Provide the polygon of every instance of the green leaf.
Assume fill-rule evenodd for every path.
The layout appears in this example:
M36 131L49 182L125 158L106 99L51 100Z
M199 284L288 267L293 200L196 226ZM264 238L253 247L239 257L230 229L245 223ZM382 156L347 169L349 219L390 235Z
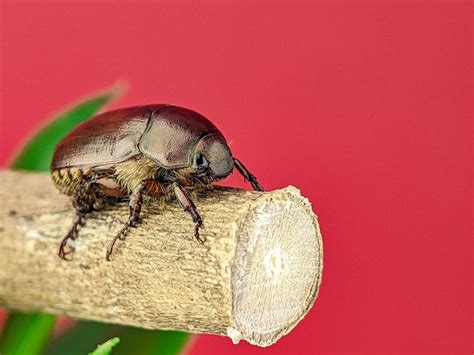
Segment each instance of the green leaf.
M52 157L55 147L62 138L77 125L95 114L107 103L117 96L117 89L115 89L81 103L54 119L42 129L32 137L11 164L11 168L17 170L42 171L49 171Z
M114 355L126 355L130 354L139 355L148 355L152 354L161 355L176 355L181 354L184 347L191 336L189 333L186 333L174 331L151 330L129 327L120 327L124 329L118 333L123 341L122 345Z
M84 355L97 344L105 341L113 336L119 336L119 326L89 321L82 321L73 325L69 328L60 336L52 340L47 346L44 353L48 355L61 355L65 354L70 355ZM120 336L122 343L124 339Z
M113 337L115 338L110 339L104 343L98 346L94 351L89 353L89 355L110 355L112 352L112 348L120 342L120 339L117 337Z
M70 328L61 336L53 340L46 348L45 354L50 355L83 355L96 344L103 342L113 336L120 337L120 346L114 349L113 355L151 355L155 354L164 355L176 355L181 353L188 340L190 339L190 334L181 332L169 331L148 330L124 326L106 324L89 321L84 321L76 324Z
M55 118L35 135L30 140L20 152L11 165L12 170L49 171L50 164L56 144L73 128L81 122L91 117L96 113L107 103L117 96L118 89L114 88L106 92L82 102ZM27 354L31 355L40 354L45 344L53 332L55 324L55 316L40 314L28 314L17 312L11 312L6 322L2 337L0 339L0 354L5 355Z
M48 340L54 328L55 322L55 317L50 315L36 314L28 314L17 312L10 314L5 325L2 336L0 339L0 354L5 355L22 355L26 354L31 355L40 354L44 346Z

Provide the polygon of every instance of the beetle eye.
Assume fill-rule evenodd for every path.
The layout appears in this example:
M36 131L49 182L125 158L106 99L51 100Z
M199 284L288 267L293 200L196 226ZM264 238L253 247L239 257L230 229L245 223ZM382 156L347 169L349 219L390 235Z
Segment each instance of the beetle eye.
M208 167L208 162L204 155L200 154L202 153L198 153L194 156L194 160L193 165L196 169L202 170Z

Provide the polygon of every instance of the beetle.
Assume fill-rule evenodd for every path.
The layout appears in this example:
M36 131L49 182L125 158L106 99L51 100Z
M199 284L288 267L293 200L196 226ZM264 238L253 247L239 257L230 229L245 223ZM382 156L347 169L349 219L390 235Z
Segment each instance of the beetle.
M168 104L153 104L119 109L99 114L77 126L56 146L51 165L52 180L59 191L71 197L75 213L72 226L59 245L58 256L65 260L71 260L67 256L75 250L68 242L77 238L79 228L85 224L86 216L107 201L128 201L130 214L128 219L109 244L105 259L109 261L115 244L118 239L123 240L131 227L137 227L140 221L141 208L144 197L169 201L176 199L184 210L190 214L195 225L194 236L200 243L204 242L199 232L204 222L191 198L191 192L210 187L212 183L230 175L235 167L252 186L254 190L263 191L255 176L233 155L223 135L214 124L202 115L192 110Z

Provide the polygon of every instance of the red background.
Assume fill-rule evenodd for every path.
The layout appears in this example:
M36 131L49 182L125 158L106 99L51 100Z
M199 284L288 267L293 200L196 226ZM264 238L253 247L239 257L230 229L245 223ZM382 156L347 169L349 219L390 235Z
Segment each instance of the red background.
M364 351L472 352L472 234L471 137L472 101L472 7L469 2L315 3L286 4L214 3L201 4L116 1L69 3L3 1L1 12L1 166L5 166L20 142L51 115L81 97L123 79L130 90L113 107L165 101L193 108L210 117L225 133L236 156L247 164L268 190L294 184L308 196L320 218L325 245L325 267L320 295L307 317L289 334L273 347L263 350L246 344L232 345L229 339L213 336L199 336L190 354L220 353L273 354ZM240 178L233 176L228 184L244 186Z

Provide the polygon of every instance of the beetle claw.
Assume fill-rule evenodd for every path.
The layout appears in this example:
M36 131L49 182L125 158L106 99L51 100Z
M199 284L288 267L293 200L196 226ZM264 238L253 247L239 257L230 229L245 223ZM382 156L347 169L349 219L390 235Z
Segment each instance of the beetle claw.
M196 238L198 242L198 243L203 244L206 242L206 238L202 238L198 235L197 237L196 235Z
M120 231L116 236L114 239L118 239L122 241L126 239L126 235L128 231L128 229L131 225L127 223Z
M66 256L73 253L74 252L74 248L73 247L68 245L68 238L69 240L68 236L64 238L60 245L58 252L58 256L62 259L66 261L70 261L73 259L71 258L67 258ZM67 247L70 249L66 250L66 248Z
M118 239L123 240L125 237L123 231L121 231L118 235L114 237L114 238L109 245L107 249L106 255L106 259L107 261L111 261L111 257L113 250L115 244Z
M141 220L136 219L138 220L134 220L130 222L130 226L135 228L139 226L141 222L139 221Z
M58 256L62 259L66 261L69 261L73 259L71 258L67 258L66 256L73 253L75 249L73 246L69 245L69 240L75 240L78 234L77 226L81 224L81 222L84 223L84 219L83 217L79 217L75 222L72 228L69 232L63 239L60 244L58 252Z
M111 256L112 252L111 248L110 251L108 248L106 255L106 261L111 261Z
M106 259L107 261L111 261L111 256L113 252L113 249L115 245L117 240L121 240L121 241L125 240L126 236L127 229L128 227L128 223L127 225L122 228L122 229L114 238L110 243L107 249L106 255Z
M201 219L199 218L195 225L195 237L197 241L201 244L203 244L206 240L205 236L203 239L200 235L200 231L199 231L203 224Z

